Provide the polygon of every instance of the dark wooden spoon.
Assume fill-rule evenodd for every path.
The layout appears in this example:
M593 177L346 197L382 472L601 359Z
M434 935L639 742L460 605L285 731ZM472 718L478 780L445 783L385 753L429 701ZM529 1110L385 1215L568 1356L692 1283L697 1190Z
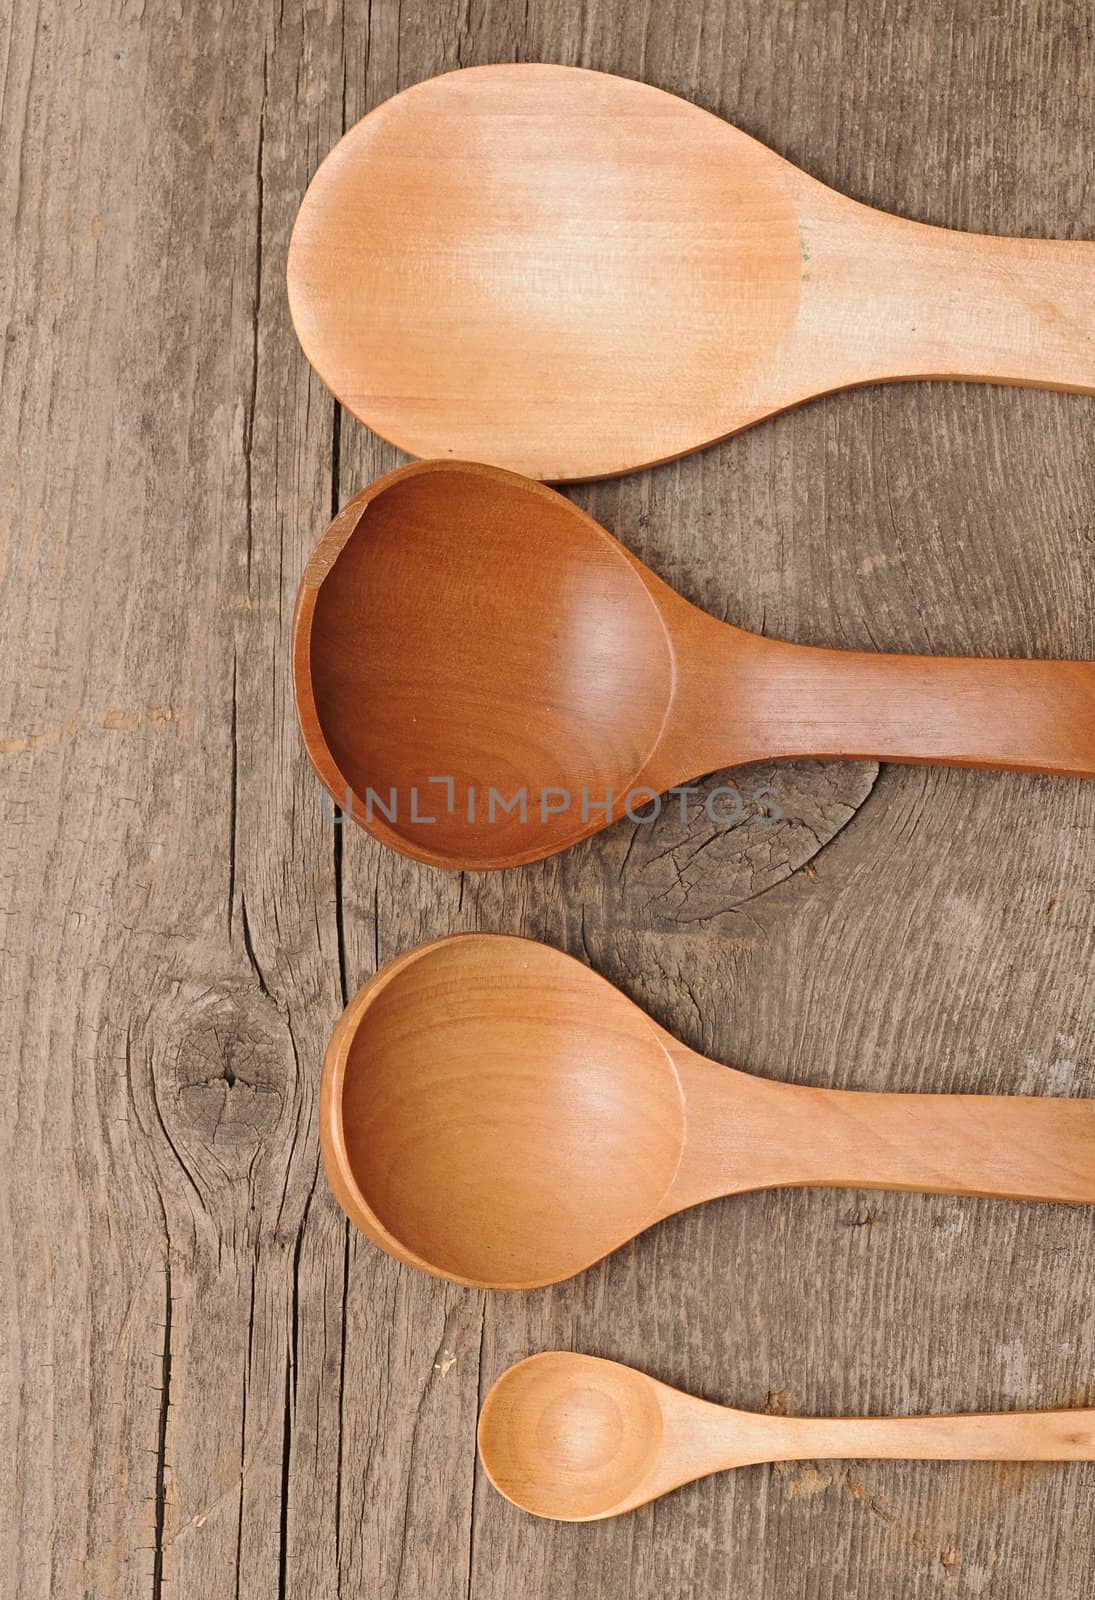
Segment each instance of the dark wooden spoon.
M848 757L1095 774L1095 663L898 656L814 648L771 640L722 623L685 601L570 501L539 483L484 465L438 462L411 465L377 481L341 511L308 563L297 604L293 678L308 755L336 802L381 840L425 862L456 868L501 868L549 856L676 784L723 767L779 757Z

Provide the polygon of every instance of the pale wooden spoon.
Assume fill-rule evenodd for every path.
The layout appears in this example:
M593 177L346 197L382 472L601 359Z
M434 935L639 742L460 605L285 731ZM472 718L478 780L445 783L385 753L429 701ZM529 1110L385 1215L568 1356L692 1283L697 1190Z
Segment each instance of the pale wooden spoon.
M1095 244L998 238L951 231L890 216L836 193L714 115L653 86L568 66L504 64L466 69L420 83L380 105L347 133L320 166L301 204L288 255L289 303L303 350L340 401L383 436L418 457L463 455L554 481L611 475L681 455L823 392L878 380L952 376L1095 393Z
M769 1415L726 1408L684 1393L625 1365L586 1355L555 1351L532 1356L504 1372L485 1397L478 1426L479 1453L490 1482L510 1501L533 1515L567 1521L592 1521L629 1511L692 1480L726 1469L772 1461L832 1459L902 1459L1024 1461L1095 1461L1095 1409L902 1417L810 1418Z
M862 1186L1086 1203L1095 1202L1095 1100L840 1091L775 1082L716 1064L678 1042L611 984L557 949L503 935L458 935L422 945L386 965L352 998L327 1047L322 1079L320 1129L323 1158L331 1188L353 1222L376 1244L405 1263L458 1282L482 1287L533 1288L577 1274L656 1221L692 1204L724 1194L788 1185Z
M583 839L672 786L727 766L792 755L866 757L1095 775L1095 663L916 657L813 648L758 636L718 621L680 597L568 499L540 484L488 466L439 462L411 465L377 481L339 513L308 564L299 594L294 637L294 681L301 726L311 761L337 803L382 841L426 862L453 868L498 868L538 860Z

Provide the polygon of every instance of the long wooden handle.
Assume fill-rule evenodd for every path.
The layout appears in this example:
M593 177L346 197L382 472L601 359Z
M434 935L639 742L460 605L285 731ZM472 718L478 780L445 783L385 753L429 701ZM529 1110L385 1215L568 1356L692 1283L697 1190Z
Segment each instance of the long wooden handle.
M804 286L796 355L800 363L817 365L817 382L836 359L842 383L911 377L972 379L1095 393L1095 242L996 237L931 226L879 212L825 191L800 202L800 222L813 269Z
M983 1095L897 1094L798 1087L785 1097L780 1137L785 1141L785 1170L803 1174L797 1181L825 1185L860 1186L1074 1203L1095 1203L1095 1100Z
M879 1418L781 1418L774 1432L772 1459L902 1459L1058 1461L1095 1459L1095 1408L1052 1411Z
M782 1186L865 1187L1095 1205L1095 1099L1013 1096L880 1093L794 1085L728 1069L674 1044L673 1054L687 1102L686 1147L676 1181L665 1198L663 1215L723 1193Z
M1095 776L1095 662L923 657L819 649L766 640L767 648L757 652L748 686L750 718L771 755L830 756L1005 768L1080 776Z
M905 363L919 376L943 375L1095 393L1095 243L1004 238L928 229L921 231L914 294L891 325L891 340L903 338Z

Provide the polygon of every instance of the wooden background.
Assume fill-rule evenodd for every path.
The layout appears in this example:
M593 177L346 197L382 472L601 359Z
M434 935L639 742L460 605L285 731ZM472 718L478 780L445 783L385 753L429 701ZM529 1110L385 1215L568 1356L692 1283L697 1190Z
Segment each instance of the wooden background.
M541 58L637 75L723 114L818 177L863 200L927 221L992 232L1092 236L1095 16L1087 0L469 0L18 0L0 28L2 315L0 804L4 1091L0 1593L18 1600L49 1595L251 1600L755 1597L1089 1596L1095 1564L1095 1466L799 1465L714 1478L608 1525L552 1526L515 1512L476 1471L473 1424L484 1387L513 1359L556 1345L623 1358L712 1399L820 1413L1072 1405L1095 1401L1095 1213L1085 1209L819 1190L735 1198L671 1220L573 1283L524 1296L468 1292L403 1270L349 1231L317 1167L316 1096L322 1048L345 997L391 954L449 929L520 930L584 955L692 1045L757 1072L816 1083L892 1089L1095 1093L1095 784L907 768L768 768L789 817L774 833L751 821L694 858L698 822L655 845L626 824L566 858L494 878L425 870L327 822L294 725L287 644L296 582L332 508L398 458L334 405L295 345L283 291L287 236L308 176L345 126L396 89L458 64ZM574 495L684 593L733 621L806 642L917 651L1095 656L1094 403L1065 395L936 384L835 395L681 463Z

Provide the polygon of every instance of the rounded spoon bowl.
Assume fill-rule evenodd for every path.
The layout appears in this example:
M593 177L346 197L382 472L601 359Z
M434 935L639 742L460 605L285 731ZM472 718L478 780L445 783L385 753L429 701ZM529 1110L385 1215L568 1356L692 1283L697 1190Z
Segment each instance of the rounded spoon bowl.
M454 936L419 947L387 965L352 1001L328 1047L322 1087L321 1138L328 1177L345 1210L377 1244L408 1263L464 1283L526 1289L569 1277L604 1256L646 1225L676 1175L684 1143L684 1108L678 1075L656 1029L624 995L565 955L532 941L494 936Z
M309 755L336 802L382 840L435 865L517 865L560 850L605 825L604 798L625 796L655 748L672 698L674 661L664 622L635 561L617 541L567 501L537 483L473 464L426 463L399 470L371 486L340 514L308 564L298 601L294 661L298 709Z

